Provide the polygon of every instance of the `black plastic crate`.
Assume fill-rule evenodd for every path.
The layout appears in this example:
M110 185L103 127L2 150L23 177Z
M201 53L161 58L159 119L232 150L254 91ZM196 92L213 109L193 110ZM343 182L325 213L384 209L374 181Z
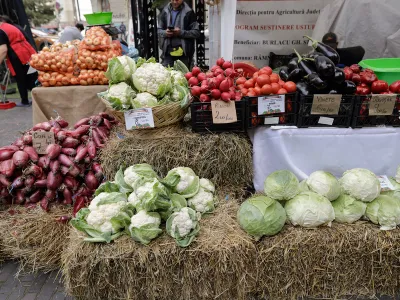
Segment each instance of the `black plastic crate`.
M272 126L276 125L283 126L297 126L297 116L299 104L298 95L297 93L289 93L285 95L285 113L274 113L262 115L258 115L258 97L273 97L278 95L263 96L255 97L247 97L247 112L246 125L248 129L250 129L259 126Z
M342 95L341 101L337 115L311 114L312 107L314 95L305 96L300 94L300 106L298 114L298 121L297 125L299 128L316 127L334 127L347 128L351 126L353 110L356 96L354 95Z
M237 116L237 122L233 123L221 124L215 124L211 121L213 120L212 116L211 103L191 103L191 115L192 131L202 133L211 132L217 133L224 132L245 132L246 103L245 99L240 101L235 101L236 112Z
M396 98L396 102L393 111L391 115L381 116L369 116L369 106L371 98L371 95L359 95L356 100L354 110L352 124L352 128L372 127L383 126L387 126L400 127L400 94L398 94Z

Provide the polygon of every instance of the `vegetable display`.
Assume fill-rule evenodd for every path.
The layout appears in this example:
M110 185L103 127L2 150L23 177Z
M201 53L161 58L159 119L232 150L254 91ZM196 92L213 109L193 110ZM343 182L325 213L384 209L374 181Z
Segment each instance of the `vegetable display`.
M121 167L115 176L114 182L106 182L99 186L95 193L96 197L92 201L89 207L81 209L71 224L77 229L86 233L89 237L84 240L91 242L110 242L124 233L130 236L136 241L144 244L148 244L163 232L161 226L164 221L166 231L176 242L181 247L188 247L200 230L199 222L202 214L212 213L215 208L215 185L209 180L204 178L200 179L190 168L180 167L171 170L165 178L161 179L149 164L136 164L125 169Z
M255 195L243 202L237 213L237 220L241 228L256 240L260 240L263 236L275 235L281 231L287 219L294 226L299 226L307 228L315 228L321 226L330 226L333 221L350 224L362 219L366 219L380 226L380 230L393 230L400 224L400 179L397 173L395 178L390 176L389 180L393 187L387 187L381 190L379 179L375 174L366 169L357 168L346 171L338 181L331 173L324 171L315 171L306 179L299 183L295 175L287 170L279 170L272 173L266 178L264 185L264 191L266 195ZM396 172L400 172L400 166Z
M77 122L71 130L67 128L69 124L60 117L50 121L37 124L11 145L0 148L0 196L3 203L10 204L17 204L30 206L39 204L43 210L47 211L52 204L73 205L74 214L87 203L89 203L91 196L103 179L102 167L97 161L97 153L104 145L112 127L116 122L113 117L105 113L100 114L85 118ZM44 154L38 154L33 146L33 132L52 132L56 142L47 146Z
M191 88L191 93L195 101L204 102L209 102L212 100L221 100L226 102L231 101L240 101L243 96L254 96L276 94L283 94L296 91L296 87L294 82L285 82L281 80L280 75L273 73L271 67L265 67L259 70L243 63L237 63L233 65L230 61L226 61L220 57L208 72L204 72L197 66L192 68L191 72L186 73L185 76Z
M286 214L285 210L279 202L268 197L264 196L253 196L242 203L238 211L237 216L238 221L242 229L257 240L259 240L263 235L271 236L280 232L286 221Z
M109 63L108 68L105 74L110 81L110 86L107 92L99 94L104 100L108 102L113 109L119 111L148 107L153 107L173 103L179 103L183 107L189 103L189 90L187 86L187 81L181 71L182 67L180 61L175 62L174 69L168 69L156 62L154 58L147 60L140 58L137 63L128 57L124 56L113 58Z
M109 61L121 55L122 51L119 41L111 41L111 37L100 27L92 27L86 33L85 38L81 41L68 42L64 44L56 43L49 48L45 47L42 51L31 56L30 65L39 71L38 79L43 87L78 85L106 85L109 81L105 74Z

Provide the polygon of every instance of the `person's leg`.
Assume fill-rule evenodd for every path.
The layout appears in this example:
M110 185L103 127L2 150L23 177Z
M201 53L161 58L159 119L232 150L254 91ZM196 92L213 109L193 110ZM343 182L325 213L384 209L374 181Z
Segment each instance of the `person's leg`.
M165 67L169 67L167 66L173 67L174 63L175 60L173 59L175 58L168 54L165 54L165 55L162 61L162 65Z
M14 78L16 79L17 85L21 99L21 103L24 105L29 105L28 94L28 85L29 85L27 76L27 72L29 68L29 66L24 66L21 68L17 68L15 69L16 75Z

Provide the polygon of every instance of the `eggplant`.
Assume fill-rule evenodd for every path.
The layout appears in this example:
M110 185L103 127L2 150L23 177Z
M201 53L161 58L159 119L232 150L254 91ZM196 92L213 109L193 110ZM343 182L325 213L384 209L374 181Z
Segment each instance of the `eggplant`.
M301 94L306 96L311 95L313 94L313 90L311 86L310 88L310 85L303 81L301 81L296 84L297 89Z
M318 90L322 90L326 88L328 85L324 80L323 81L319 75L320 74L314 73L310 73L306 78L307 82L316 89Z
M279 70L279 75L282 80L286 82L287 81L288 81L289 74L288 69L288 67L284 66Z
M304 75L303 71L299 68L297 68L292 71L292 72L289 73L287 81L292 81L296 83L300 81L304 76Z
M324 56L319 56L315 58L314 63L315 61L316 70L320 77L324 79L330 79L334 77L335 75L335 66L333 62L328 58Z
M345 80L340 86L340 90L339 90L341 94L348 95L352 95L356 93L357 87L355 83L351 81L347 80Z
M295 49L294 50L298 57L298 67L304 72L306 76L316 72L316 69L313 61L310 59L302 57L301 56Z
M311 53L310 53L306 56L307 58L314 59L319 56L323 56L323 54L319 52L315 51Z
M333 89L329 91L328 94L341 94L337 91L339 90Z
M340 60L340 57L338 53L333 48L314 39L308 36L303 36L308 39L312 42L312 47L317 51L321 53L332 61L335 65L339 64Z
M299 61L298 57L294 57L294 58L290 60L287 67L288 67L288 73L289 73L295 69L298 68L298 59Z
M336 84L340 84L344 82L345 80L345 74L343 70L339 68L335 68L335 74L333 80Z

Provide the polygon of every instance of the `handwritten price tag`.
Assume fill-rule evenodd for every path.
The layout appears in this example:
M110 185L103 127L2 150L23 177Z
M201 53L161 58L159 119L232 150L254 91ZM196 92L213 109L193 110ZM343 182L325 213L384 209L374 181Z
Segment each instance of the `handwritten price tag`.
M380 183L381 187L381 192L383 192L395 190L395 189L390 181L386 175L377 175L377 177Z
M311 112L312 115L322 115L320 114L327 115L337 115L339 111L342 95L328 94L325 95L323 94L319 95L314 95L313 100Z
M32 135L32 140L33 146L38 154L46 154L46 150L47 146L51 144L55 144L55 140L54 133L52 132L38 132L34 131Z
M236 112L235 101L224 102L222 101L211 101L212 112L213 122L215 124L222 124L233 123L237 122L237 116Z
M285 111L285 95L275 95L271 96L266 96L258 97L258 114L261 115L271 114L278 113L284 113Z
M375 115L392 115L396 100L396 95L389 95L385 94L383 95L372 95L370 102L369 109L369 114L370 116Z
M124 114L126 126L127 131L128 130L139 129L154 128L155 127L154 122L152 110L151 108L139 108L141 109L137 109L126 111Z

